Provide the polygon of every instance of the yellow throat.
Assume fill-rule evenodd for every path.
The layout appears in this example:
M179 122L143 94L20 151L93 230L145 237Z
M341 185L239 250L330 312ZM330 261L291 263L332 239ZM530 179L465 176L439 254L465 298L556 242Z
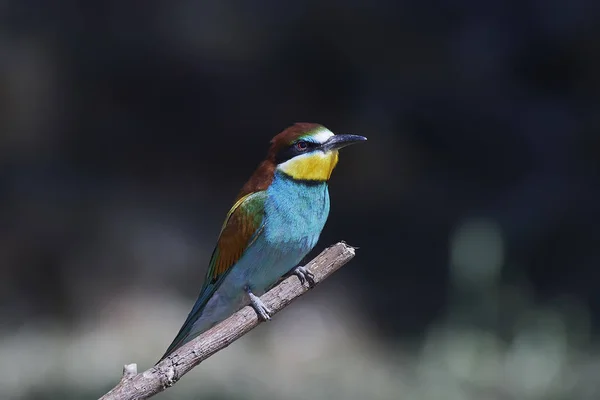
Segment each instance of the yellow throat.
M328 181L333 170L337 164L339 156L338 150L332 150L327 152L317 151L295 157L279 165L278 169L297 180Z

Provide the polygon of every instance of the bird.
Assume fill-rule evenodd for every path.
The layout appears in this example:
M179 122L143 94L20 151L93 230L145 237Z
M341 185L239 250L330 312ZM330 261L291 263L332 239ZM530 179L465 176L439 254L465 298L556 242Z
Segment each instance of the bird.
M351 134L335 134L322 125L315 123L295 123L271 139L266 159L262 161L238 194L224 221L210 260L205 279L197 299L181 328L159 362L165 359L182 346L242 308L251 304L260 320L271 320L271 310L260 300L260 296L287 274L296 274L302 283L314 284L314 276L306 267L298 265L315 246L327 220L330 209L328 182L338 162L340 149L349 145L366 141L367 137Z

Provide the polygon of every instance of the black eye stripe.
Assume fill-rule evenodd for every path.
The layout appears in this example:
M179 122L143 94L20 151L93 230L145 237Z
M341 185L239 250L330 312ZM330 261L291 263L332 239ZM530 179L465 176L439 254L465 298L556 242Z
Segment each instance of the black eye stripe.
M306 153L319 146L320 144L309 141L300 140L292 143L288 146L283 149L278 153L276 157L276 161L278 164L286 161L298 155ZM300 142L306 143L306 148L300 150L297 145Z

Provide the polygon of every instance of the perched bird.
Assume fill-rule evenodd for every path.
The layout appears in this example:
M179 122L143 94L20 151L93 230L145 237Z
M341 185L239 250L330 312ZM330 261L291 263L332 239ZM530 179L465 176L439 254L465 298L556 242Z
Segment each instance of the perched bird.
M270 311L258 297L263 294L284 275L293 270L303 283L312 281L312 275L304 266L297 266L316 244L329 214L330 204L327 182L338 161L338 149L368 139L357 135L336 135L321 125L312 123L297 123L275 136L271 141L267 156L241 190L227 215L211 258L205 280L197 300L179 332L161 359L165 358L180 347L250 303L262 320L270 320Z

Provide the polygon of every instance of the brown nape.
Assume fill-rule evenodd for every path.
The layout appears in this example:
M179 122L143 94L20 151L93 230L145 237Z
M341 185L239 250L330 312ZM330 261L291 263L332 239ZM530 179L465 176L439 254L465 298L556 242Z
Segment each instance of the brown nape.
M258 167L247 182L244 185L238 195L235 201L237 202L239 199L248 194L264 190L268 188L271 183L273 179L276 166L275 162L270 159L261 162Z
M247 194L265 190L269 187L273 179L276 167L275 159L278 152L290 144L299 137L317 129L323 126L315 123L296 123L275 136L271 141L271 145L268 152L267 159L260 163L258 167L243 187L237 196L236 201Z

